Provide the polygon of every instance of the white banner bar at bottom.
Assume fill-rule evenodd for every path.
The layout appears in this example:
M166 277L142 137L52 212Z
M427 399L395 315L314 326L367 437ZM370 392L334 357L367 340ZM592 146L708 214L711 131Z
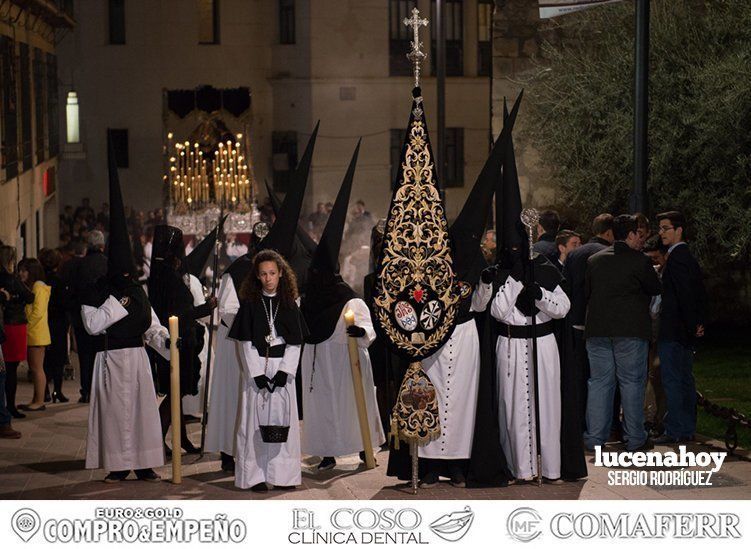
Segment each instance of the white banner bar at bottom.
M743 547L751 515L751 501L620 500L556 501L528 500L499 501L477 500L404 500L345 501L339 500L315 501L274 500L190 501L0 501L0 537L4 548L116 544L126 547L144 547L157 544L163 547L201 547L207 544L226 547L253 546L266 548L353 545L375 546L379 545L449 547L473 546L490 547L586 547L619 546L642 547L645 542L651 547L724 547Z

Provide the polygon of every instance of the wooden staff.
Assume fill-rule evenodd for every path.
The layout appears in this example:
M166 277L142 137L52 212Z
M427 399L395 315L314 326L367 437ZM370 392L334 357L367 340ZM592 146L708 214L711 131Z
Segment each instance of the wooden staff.
M216 310L212 310L208 330L207 357L204 384L203 405L201 420L200 459L204 457L206 431L208 415L208 399L210 387L211 364L213 347L214 326L214 322ZM211 298L216 297L218 271L219 269L218 263L221 246L224 239L223 226L225 220L223 206L220 210L217 237L215 244L213 262L212 267Z
M170 345L170 385L172 440L172 482L175 484L181 484L182 480L181 461L181 452L180 427L181 423L180 366L179 351L177 346L179 335L178 316L169 316L169 323Z
M371 469L375 468L375 461L371 439L363 386L358 347L356 338L348 336L348 347L353 384L360 428L365 455L366 468ZM345 313L344 317L346 327L353 326L355 322L355 316L353 311L349 309Z

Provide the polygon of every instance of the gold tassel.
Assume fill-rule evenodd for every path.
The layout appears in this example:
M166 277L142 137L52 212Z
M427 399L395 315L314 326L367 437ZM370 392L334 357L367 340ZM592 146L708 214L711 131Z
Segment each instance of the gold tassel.
M392 414L390 422L389 437L391 439L393 439L393 448L398 451L400 447L400 441L398 433L398 424L394 415Z

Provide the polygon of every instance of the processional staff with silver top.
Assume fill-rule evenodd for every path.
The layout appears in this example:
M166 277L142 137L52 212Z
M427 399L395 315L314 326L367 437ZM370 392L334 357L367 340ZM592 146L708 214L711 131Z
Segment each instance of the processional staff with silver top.
M534 396L535 430L537 474L537 481L538 487L542 485L541 437L540 426L540 401L539 378L536 319L537 310L533 303L531 314L531 319L532 335L531 339L532 347L532 353ZM531 285L535 283L534 262L536 255L533 247L534 243L534 232L537 228L539 223L539 212L533 208L527 208L522 211L520 218L527 230L529 254L528 257L529 261L528 278L526 283Z

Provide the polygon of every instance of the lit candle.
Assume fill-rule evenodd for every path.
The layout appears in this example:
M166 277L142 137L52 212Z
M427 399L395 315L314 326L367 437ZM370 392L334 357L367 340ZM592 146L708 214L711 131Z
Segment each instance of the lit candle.
M176 484L180 484L182 479L180 446L181 448L180 433L180 425L182 420L180 412L180 376L179 351L177 347L179 337L178 316L169 316L169 323L170 349L170 378L171 420L173 428L172 433L173 460L172 467L172 482Z
M351 309L347 309L345 312L344 317L346 326L350 326L354 325L355 321L355 317L354 313Z

